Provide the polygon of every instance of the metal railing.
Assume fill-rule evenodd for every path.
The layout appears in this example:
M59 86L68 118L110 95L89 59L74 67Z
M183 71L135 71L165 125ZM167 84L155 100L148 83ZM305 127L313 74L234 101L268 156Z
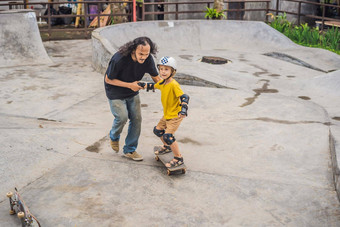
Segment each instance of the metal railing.
M321 20L321 30L324 30L325 24L326 21L330 21L337 22L333 24L333 26L340 27L340 19L333 18L329 17L326 17L326 11L327 7L337 8L340 13L340 5L335 5L308 1L298 0L281 0L281 1L293 2L298 3L297 12L291 12L287 11L279 10L280 0L276 0L278 1L276 3L276 8L274 12L278 15L278 13L284 13L297 16L297 24L300 25L301 21L301 17L303 17ZM303 14L301 8L302 10L302 4L317 6L319 6L322 10L322 15L320 16L308 14Z
M106 14L102 12L102 4L126 4L131 10L132 8L132 1L72 1L66 1L64 2L32 2L28 3L24 2L18 2L0 3L0 6L8 6L10 9L27 8L30 6L34 9L34 5L38 5L42 6L45 11L46 15L36 15L38 21L45 20L48 28L41 26L39 29L41 33L48 33L48 40L50 39L51 33L56 32L81 32L84 34L84 38L88 38L90 37L89 33L96 28L101 26L101 18L108 17L127 17L129 22L133 21L132 20L132 10L125 13L114 13L111 9L111 12ZM81 5L85 8L78 14L53 14L51 9L54 9L56 5L65 5L63 4L71 5L73 4L78 6ZM57 19L59 18L81 18L81 22L77 28L77 26L66 28L59 28L52 26L52 19ZM97 5L97 13L89 13L89 5ZM90 27L90 18L92 19L96 18L97 23Z
M26 8L38 5L42 6L45 11L46 15L37 14L37 20L41 22L42 20L46 21L46 26L40 26L40 32L48 35L48 41L51 37L51 34L55 32L81 32L84 34L83 38L90 38L90 32L96 28L101 26L101 18L126 17L128 22L132 21L133 14L132 12L133 0L113 1L107 1L103 0L97 1L83 1L47 2L37 2L27 3L27 0L19 0L23 2L15 2L1 3L3 0L0 1L0 6L7 6L11 9L16 8ZM329 20L330 21L340 26L340 19L326 17L325 11L326 7L336 7L340 12L340 6L301 0L282 0L280 1L285 1L297 3L297 12L291 12L279 9L280 0L277 0L276 5L274 9L270 7L271 0L225 0L226 8L224 14L228 17L228 13L237 12L241 13L252 11L257 11L264 12L265 18L262 20L268 22L268 13L273 11L277 15L280 13L284 13L294 15L297 17L297 24L300 24L302 17L310 18L320 20L321 26L322 31ZM213 0L208 1L197 1L175 2L146 2L141 5L141 7L137 6L137 11L139 12L139 16L138 20L144 21L148 15L174 15L175 19L178 20L180 15L193 15L202 14L202 20L204 17L205 6L209 8L213 6ZM81 4L84 8L83 12L75 14L65 14L57 15L53 14L51 10L63 4L72 5L76 5ZM81 26L70 26L62 28L52 25L52 20L59 18L78 18L82 21ZM125 13L121 13L110 11L110 13L106 13L102 12L102 5L104 4L120 5L125 4L129 10L125 10ZM322 15L303 14L301 9L303 4L309 4L322 8ZM202 9L197 6L198 10L183 10L185 7L202 4ZM89 13L89 5L97 5L97 13ZM250 8L245 5L250 3L260 3L260 8ZM169 8L166 11L155 11L156 5ZM96 26L89 27L92 18L96 18L97 22ZM241 17L237 19L243 19L243 15Z
M169 15L173 14L175 15L175 19L178 20L179 18L179 14L189 14L204 13L205 9L204 6L202 9L198 10L192 10L188 11L188 10L184 11L179 9L179 6L183 5L187 6L188 5L205 5L209 8L213 5L213 1L189 1L187 2L145 2L142 7L142 20L145 20L145 16L148 15ZM267 14L270 11L269 6L271 0L229 0L223 2L228 4L235 3L240 3L244 4L249 3L265 3L266 7L265 8L253 9L240 8L236 9L230 9L228 6L226 10L225 8L224 14L226 15L230 12L236 12L257 11L263 11ZM146 6L154 6L156 5L169 6L174 5L175 7L175 11L158 12L150 11L146 11ZM265 21L268 21L268 16L266 16Z

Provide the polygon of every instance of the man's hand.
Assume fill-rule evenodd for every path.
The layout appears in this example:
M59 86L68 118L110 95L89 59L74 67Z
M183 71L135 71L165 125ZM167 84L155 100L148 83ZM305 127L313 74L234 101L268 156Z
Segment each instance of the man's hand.
M142 89L144 88L137 84L140 82L136 81L131 83L130 84L129 88L135 92L140 91L138 90Z
M141 81L137 83L139 84L138 85L141 87L143 88L141 89L145 89L145 87L147 83Z

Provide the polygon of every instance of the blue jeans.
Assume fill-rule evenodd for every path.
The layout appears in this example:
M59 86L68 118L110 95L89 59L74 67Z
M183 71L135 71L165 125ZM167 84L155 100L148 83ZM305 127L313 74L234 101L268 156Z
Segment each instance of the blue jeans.
M114 117L112 128L110 132L110 139L113 141L119 141L121 133L128 119L129 121L128 132L125 141L125 146L123 147L123 151L125 154L130 152L134 152L137 148L138 144L138 140L141 132L141 120L142 122L140 99L139 95L130 98L124 99L109 100L110 108L112 113Z

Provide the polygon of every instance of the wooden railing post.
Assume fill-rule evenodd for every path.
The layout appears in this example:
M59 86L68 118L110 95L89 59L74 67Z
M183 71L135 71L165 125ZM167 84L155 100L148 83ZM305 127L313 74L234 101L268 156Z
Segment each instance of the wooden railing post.
M142 8L142 21L145 21L145 6L143 1Z
M88 32L88 4L86 1L84 4L84 27L85 39L89 38L88 37L87 30Z
M47 3L48 9L48 39L50 42L51 34L51 6L54 6L49 2Z
M176 20L178 20L178 4L176 2Z
M278 15L279 7L279 0L276 0L276 17Z
M268 19L269 7L269 2L266 2L266 20L265 18L266 23L268 23Z
M98 3L97 4L97 10L98 8L97 12L97 16L96 14L97 18L97 26L98 28L101 27L100 22L100 14L101 10L99 9L99 5L102 5Z
M322 22L321 29L323 32L324 28L324 22L325 18L324 20L325 14L325 7L326 9L325 5L323 5L322 16Z
M301 11L301 3L299 0L298 7L298 27L300 25L300 21Z

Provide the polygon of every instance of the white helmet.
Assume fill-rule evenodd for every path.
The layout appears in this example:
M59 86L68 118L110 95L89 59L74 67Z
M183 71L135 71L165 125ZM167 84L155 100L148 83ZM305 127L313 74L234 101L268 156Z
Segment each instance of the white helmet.
M175 70L177 70L177 67L176 60L172 57L165 56L160 59L158 64L157 65L158 68L160 65L169 66L173 68Z

